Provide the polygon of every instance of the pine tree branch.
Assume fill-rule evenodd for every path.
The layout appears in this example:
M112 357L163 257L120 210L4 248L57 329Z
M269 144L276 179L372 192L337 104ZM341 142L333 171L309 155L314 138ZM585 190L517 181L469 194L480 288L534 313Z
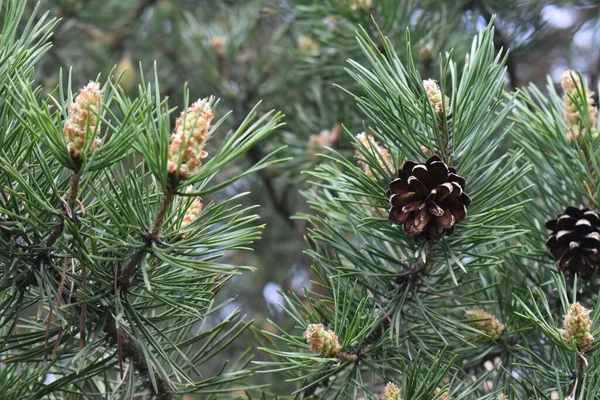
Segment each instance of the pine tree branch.
M152 246L153 243L157 243L161 241L160 237L164 223L165 217L174 198L179 181L173 177L171 175L162 201L153 223L144 239L144 247L138 250L128 263L123 267L118 279L119 285L123 290L127 290L131 283L131 279L137 271L137 267L143 258L145 251Z
M135 343L131 336L116 326L116 322L112 314L108 313L108 319L105 324L104 331L112 343L116 343L120 354L119 359L126 358L131 359L137 372L143 377L150 380L150 372L143 353L139 347ZM169 384L156 372L154 372L154 379L156 382L156 390L150 382L150 388L153 398L160 400L168 400L172 399Z
M77 198L79 189L80 179L78 172L74 172L71 182L69 194L69 200L68 204L73 217L75 213L74 211L77 203Z
M577 373L573 390L573 400L579 400L578 394L580 393L580 386L582 386L585 375L585 366L587 365L587 361L585 357L585 351L579 354Z
M73 219L75 214L74 210L77 203L77 199L79 190L80 179L79 172L82 165L81 160L73 158L73 174L71 180L70 188L68 194L68 206L64 209L60 224L52 231L46 242L46 246L48 249L52 247L61 235L63 231L65 217Z
M81 164L76 162L74 170L74 173L71 180L70 189L68 193L68 207L64 207L60 222L51 232L44 245L45 248L37 253L34 259L37 266L48 264L50 255L53 246L63 233L65 218L73 218L74 214L74 208L78 201L77 199L79 189L80 177L78 174ZM19 290L23 291L30 285L35 284L35 269L29 269L29 270L19 285ZM62 281L62 277L56 273L56 279L60 282Z

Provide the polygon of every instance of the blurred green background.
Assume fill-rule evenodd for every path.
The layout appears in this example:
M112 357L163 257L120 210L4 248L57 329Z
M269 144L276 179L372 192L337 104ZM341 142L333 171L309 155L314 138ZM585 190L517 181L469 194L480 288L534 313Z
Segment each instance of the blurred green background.
M532 82L543 86L547 75L556 82L565 68L580 69L584 76L595 81L600 73L600 4L596 1L572 1L504 0L500 1L370 0L195 0L47 0L39 2L27 0L30 13L36 7L62 20L52 39L53 47L38 65L36 73L39 82L48 93L58 84L60 70L72 76L74 89L98 77L121 76L121 85L128 95L135 95L142 71L150 78L156 68L163 94L169 97L170 106L182 107L184 83L190 88L192 99L214 95L222 100L215 111L219 117L231 110L226 129L238 126L241 118L261 99L263 112L275 107L285 113L287 126L268 142L252 149L246 160L232 168L243 170L277 147L287 145L286 154L294 159L283 166L243 179L218 196L231 196L248 191L247 204L259 204L257 211L266 225L262 241L255 244L253 253L226 254L233 262L256 267L256 272L237 277L222 291L222 296L236 297L229 307L240 307L257 329L272 330L267 318L287 327L294 325L279 309L279 290L301 293L304 286L311 286L310 258L304 255L306 224L290 217L310 210L300 193L310 185L304 172L323 160L315 155L327 152L326 146L344 152L352 152L347 133L363 132L362 117L350 98L333 84L352 85L344 70L346 58L361 60L360 50L354 39L354 31L361 25L371 32L377 44L375 21L391 39L400 55L410 51L424 79L439 76L440 54L453 48L458 57L466 54L473 34L484 28L496 14L497 48L510 48L506 89L514 89ZM230 357L257 343L249 333L219 357ZM284 381L256 375L256 383L273 383L272 390L285 393ZM407 47L406 27L410 29L411 48ZM219 138L215 137L207 150L219 145Z

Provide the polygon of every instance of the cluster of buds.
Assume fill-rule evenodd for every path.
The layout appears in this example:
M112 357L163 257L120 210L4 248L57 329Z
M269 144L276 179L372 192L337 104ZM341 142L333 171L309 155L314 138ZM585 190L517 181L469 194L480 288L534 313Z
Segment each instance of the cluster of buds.
M190 224L197 219L203 208L202 198L198 197L195 197L190 205L187 209L184 216L182 223L182 228ZM185 192L190 192L187 188Z
M394 171L393 162L389 151L380 145L373 136L361 133L355 136L362 145L373 153L383 171ZM374 178L375 176L372 170L368 164L363 154L359 150L354 155L359 159L359 163L367 176Z
M374 6L372 0L348 0L348 1L351 5L352 10L361 9L370 9Z
M563 329L559 330L560 334L566 339L575 341L578 351L583 352L589 350L594 339L590 332L592 323L589 315L591 311L585 308L578 303L575 303L570 305L568 313L564 316Z
M502 393L498 394L498 395L496 399L499 400L509 400L509 397L505 394Z
M101 143L99 137L90 138L91 135L100 135L100 128L99 113L103 103L103 94L100 88L100 84L96 82L90 81L86 86L81 89L73 104L70 105L68 119L64 122L63 135L67 145L67 148L73 159L77 159L81 156L81 152L91 138L92 141L89 152L93 152Z
M311 38L307 36L302 35L298 37L297 42L299 49L304 53L313 53L317 52L320 48L320 44L318 42Z
M444 96L444 101L442 101L442 94L440 89L435 80L429 79L423 81L423 86L427 95L428 100L437 115L442 118L444 114L447 116L450 114L450 101L448 96Z
M433 394L433 399L442 400L450 400L450 395L448 392L444 392L442 395L442 389L438 388L437 387ZM440 395L441 393L441 397Z
M590 129L590 133L593 138L598 138L598 133L596 128L598 111L593 104L594 102L592 97L594 93L589 90L581 80L579 75L574 70L565 70L562 75L561 80L562 87L564 91L563 102L563 113L567 127L567 140L572 141L587 133L587 128L584 120L578 109L587 110Z
M381 400L402 400L402 390L397 386L393 383L389 382L385 387L382 395Z
M466 312L466 317L470 320L469 324L475 328L481 331L486 334L489 338L496 341L500 339L505 330L505 326L494 316L488 313L481 309Z
M339 138L341 129L341 125L337 124L330 130L322 130L320 134L316 134L310 135L307 146L306 151L307 156L312 158L318 153L322 151L326 147L332 147L336 143Z
M309 349L320 356L326 358L335 357L340 353L341 347L338 341L337 335L332 330L325 330L323 324L310 324L304 333L304 337L309 345Z
M186 178L198 171L203 159L208 155L204 148L209 138L209 131L211 122L214 117L208 99L201 99L192 104L190 107L177 118L174 131L170 138L167 169L170 174L175 174L179 167L179 177Z

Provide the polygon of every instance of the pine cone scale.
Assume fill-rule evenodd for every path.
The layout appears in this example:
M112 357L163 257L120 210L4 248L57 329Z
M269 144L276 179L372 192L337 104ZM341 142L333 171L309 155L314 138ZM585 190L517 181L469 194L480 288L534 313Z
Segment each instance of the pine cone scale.
M436 217L440 217L444 215L445 213L444 209L443 209L436 204L435 203L431 203L428 209L429 213Z
M455 219L453 215L449 212L444 212L442 215L436 218L436 222L443 227L446 228L453 226L456 220Z
M439 185L447 181L449 176L449 171L447 167L442 161L436 161L431 163L428 167L429 172L435 186Z

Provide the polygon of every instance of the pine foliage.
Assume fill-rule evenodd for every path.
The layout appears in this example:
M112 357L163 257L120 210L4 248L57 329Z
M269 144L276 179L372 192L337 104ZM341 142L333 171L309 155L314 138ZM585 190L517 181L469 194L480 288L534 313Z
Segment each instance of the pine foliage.
M0 361L0 398L121 398L242 398L414 400L600 399L598 370L600 234L600 159L597 110L598 83L575 70L564 71L559 89L549 77L545 89L522 83L537 72L527 62L548 49L548 36L564 42L567 30L544 22L545 2L375 0L205 1L201 7L190 1L86 2L43 1L38 10L19 0L0 0ZM287 263L278 259L288 236L303 237L314 280L301 291L281 292L281 315L256 325L239 309L229 282L255 269L236 257L254 247L266 226L258 221L256 199L272 227L273 242L264 246L279 265L268 265L267 276ZM583 12L576 15L578 30L593 18ZM245 347L251 330L260 351ZM598 8L589 1L579 1L580 10ZM120 10L114 21L101 8Z
M295 320L295 329L280 333L263 332L271 338L264 349L275 361L265 363L268 372L284 371L296 387L294 398L390 398L389 381L401 389L401 398L415 399L588 398L596 398L598 379L593 337L598 334L598 297L592 281L581 283L581 276L558 272L546 248L546 222L563 213L566 206L597 208L598 161L596 115L582 77L570 72L575 87L561 98L551 86L549 100L535 87L518 94L504 94L507 53L495 53L492 25L476 36L462 69L458 69L454 53L445 53L439 72L439 92L433 100L431 82L424 82L411 56L409 35L404 61L380 30L381 46L362 28L356 37L366 62L349 61L347 71L357 84L345 90L365 118L365 133L345 132L353 140L357 152L352 157L333 151L322 155L323 164L308 173L313 187L303 193L314 213L302 215L309 223L308 245L319 284L302 297L286 294L284 308ZM433 153L463 177L471 200L465 221L457 223L453 233L438 240L413 234L392 223L394 179L406 160L424 163ZM326 358L311 352L301 333L311 324L320 324L337 335L341 348L335 356ZM511 147L509 133L513 133L516 144Z
M250 374L249 353L219 367L209 376L200 369L248 328L249 323L235 308L216 324L212 316L223 311L231 301L214 298L231 277L253 268L231 265L226 258L229 251L245 249L260 236L261 228L251 207L241 207L238 195L222 202L199 203L200 198L225 187L244 176L282 161L273 153L239 175L217 180L220 171L281 125L281 115L273 111L259 115L254 107L237 128L228 132L221 127L227 115L212 124L202 114L182 123L184 131L202 125L205 137L221 136L218 148L206 147L210 153L199 170L183 176L180 161L175 172L167 171L174 139L172 117L175 111L161 95L157 78L147 81L143 75L137 96L129 98L110 78L100 85L90 84L75 98L69 77L47 96L31 80L33 64L48 47L47 40L56 21L44 17L15 34L25 5L20 1L7 1L1 42L2 62L0 153L0 188L2 288L1 300L2 360L2 398L62 398L85 396L127 398L140 393L150 398L171 399L171 393L203 393L208 399L245 387L243 379ZM65 138L69 122L80 136L72 142ZM217 102L210 98L206 106L221 114ZM195 110L186 106L177 123ZM190 136L182 136L186 146L192 146ZM183 104L190 104L187 92Z

